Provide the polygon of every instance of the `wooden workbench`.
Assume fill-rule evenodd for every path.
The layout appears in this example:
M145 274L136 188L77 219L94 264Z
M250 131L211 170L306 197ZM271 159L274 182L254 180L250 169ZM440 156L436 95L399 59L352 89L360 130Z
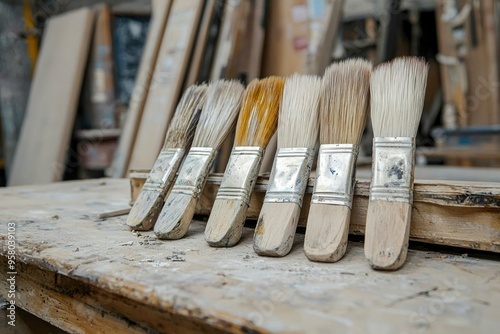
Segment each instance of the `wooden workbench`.
M16 305L71 333L140 333L149 332L190 333L215 333L224 331L242 333L331 333L335 332L382 333L490 333L498 331L500 324L500 260L490 260L423 251L410 250L407 262L401 270L391 273L372 271L364 260L362 243L350 243L346 257L336 264L309 263L302 251L303 236L298 236L291 254L283 259L258 257L252 250L252 230L246 229L242 243L230 249L210 248L203 240L203 223L194 223L187 237L176 241L157 241L152 233L132 233L125 225L125 217L98 219L99 213L125 208L130 200L128 180L112 180L104 179L2 189L0 193L0 236L2 240L0 284L1 294L6 299L7 222L15 222L17 247Z

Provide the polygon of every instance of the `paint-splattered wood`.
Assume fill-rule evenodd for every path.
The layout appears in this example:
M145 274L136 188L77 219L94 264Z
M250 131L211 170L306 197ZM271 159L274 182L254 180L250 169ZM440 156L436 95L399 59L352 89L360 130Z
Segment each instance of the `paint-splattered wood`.
M292 252L285 258L264 258L256 256L252 248L252 230L245 229L242 241L231 249L210 248L203 239L204 224L193 223L187 238L175 241L158 241L152 232L135 234L127 229L124 216L100 221L98 214L125 206L129 202L127 181L106 179L0 189L0 238L3 246L0 251L1 265L5 269L7 222L14 222L16 226L17 258L17 305L70 332L96 332L97 328L103 331L140 333L148 331L194 333L198 332L267 333L326 333L333 332L410 333L422 331L443 332L496 332L498 324L498 310L500 306L500 265L498 261L410 250L406 265L396 273L373 272L365 261L361 243L350 243L345 258L335 264L312 263L305 259L301 245L304 237L298 235ZM5 297L6 285L6 270L0 272L0 293Z
M410 235L410 239L427 243L490 251L500 253L500 183L423 180L416 180ZM364 235L369 193L370 180L358 180L356 184L354 201L351 215L350 234ZM221 175L213 174L208 180L197 207L197 214L209 215L222 179ZM267 178L261 176L257 181L247 214L247 219L258 219L267 186ZM313 183L310 179L300 217L299 226L306 226L306 220L308 216ZM131 173L131 183L132 201L136 198L145 180L145 173Z

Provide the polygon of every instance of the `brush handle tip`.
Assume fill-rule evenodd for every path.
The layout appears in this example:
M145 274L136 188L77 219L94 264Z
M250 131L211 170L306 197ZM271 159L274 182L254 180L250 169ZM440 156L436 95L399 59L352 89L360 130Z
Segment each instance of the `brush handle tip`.
M205 239L208 244L213 247L233 247L241 238L247 211L248 205L245 201L236 199L232 200L222 199L216 199L212 208L212 211L208 220L205 231Z
M291 251L300 214L301 208L298 204L293 202L283 203L272 202L272 203L264 202L255 230L254 237L253 248L256 253L263 256L282 257L286 255Z
M132 207L127 219L126 225L133 230L146 231L152 229L163 206L164 202L164 198L160 192L154 191L143 190Z
M370 201L368 208L365 235L365 243L364 252L367 260L372 268L380 270L396 270L403 266L407 256L412 205L406 202Z
M308 259L317 262L337 262L343 257L347 249L349 228L351 213L351 209L345 206L312 203L310 207L307 226L305 236L304 247L304 251Z
M182 238L186 234L188 230L196 209L197 199L189 195L176 193L169 196L162 210L154 227L154 232L158 239L164 239L173 240Z

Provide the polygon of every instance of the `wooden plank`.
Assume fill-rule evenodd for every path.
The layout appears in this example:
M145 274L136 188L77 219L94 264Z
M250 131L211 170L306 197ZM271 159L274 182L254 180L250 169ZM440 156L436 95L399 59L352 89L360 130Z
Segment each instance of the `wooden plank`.
M233 48L229 57L226 72L226 78L237 78L246 83L250 83L253 79L260 78L261 64L265 37L266 7L265 0L249 0L241 2L237 10L231 12L232 17L228 18L233 22L230 30L233 34L237 34L235 38Z
M454 159L462 158L467 159L479 159L496 160L500 160L500 152L494 146L490 148L472 147L446 147L438 148L430 150L420 150L417 154L429 157L438 157ZM495 145L497 143L492 141L491 145Z
M61 180L65 167L65 159L73 128L81 86L91 38L93 13L90 9L84 8L76 11L66 13L49 19L44 32L41 50L36 67L29 97L25 118L18 143L10 177L8 185L42 184Z
M187 77L184 86L184 90L195 83L199 83L201 74L204 55L207 49L207 45L209 38L210 32L210 28L214 19L214 15L217 15L216 10L215 12L216 6L215 0L206 0L203 12L202 18L196 39L193 54L188 71Z
M482 1L481 12L481 16L484 29L485 57L487 60L487 79L485 84L483 81L484 88L486 88L491 96L492 110L490 120L491 124L500 124L500 80L499 65L500 55L498 51L500 36L496 30L496 24L500 24L500 22L496 22L495 13L495 1L498 7L498 1L490 0Z
M157 332L201 332L210 330L234 333L314 333L379 331L382 327L384 333L410 333L423 329L437 333L460 332L495 333L500 303L500 261L410 249L407 264L396 273L377 272L370 269L364 258L362 243L349 243L345 258L334 264L314 263L307 260L302 250L303 236L298 234L291 253L283 258L268 258L256 256L252 248L253 230L245 228L241 243L230 249L210 248L203 239L204 224L194 222L186 238L176 241L158 241L152 232L133 233L124 228L125 216L102 220L96 218L99 212L112 210L127 203L127 181L107 179L70 182L40 186L0 189L2 222L13 221L16 226L16 241L18 302L47 320L51 319L71 332L95 332L99 326L112 332L123 332L142 329ZM8 232L5 227L0 230L0 242L6 245ZM0 273L1 293L5 292L5 270ZM2 247L0 251L3 269L8 248Z
M498 84L500 81L498 77L497 67L496 50L494 30L493 7L493 0L486 0L479 2L472 2L471 20L467 20L465 26L467 54L466 58L467 76L468 74L467 110L469 117L468 125L486 125L498 123L500 113Z
M435 181L415 180L415 188L410 238L415 241L489 251L500 253L500 183L445 181ZM350 226L350 234L363 235L368 204L370 181L357 179ZM214 173L208 180L198 204L196 213L200 215L209 215L223 176ZM249 204L247 219L258 219L267 187L268 177L259 177ZM132 199L133 203L144 183L147 173L131 173ZM312 178L307 189L300 217L299 226L306 226L313 184Z
M145 307L142 303L132 302L126 298L89 285L83 282L28 264L22 264L18 270L16 305L34 315L69 333L94 333L98 327L100 333L132 333L171 332L175 331L185 333L224 333L200 322L193 322L193 319L180 315L173 316L167 313ZM2 291L8 291L7 280L7 273L0 274ZM0 257L0 263L6 268L7 262L5 257Z
M136 81L129 106L127 116L119 142L115 153L112 167L111 176L117 178L125 177L128 172L128 167L132 151L141 119L145 103L148 93L154 68L165 29L171 2L170 0L153 0L153 15L151 21L145 46L138 71Z
M225 4L221 26L216 49L216 52L213 65L212 64L211 80L226 79L233 79L238 78L240 70L236 64L237 56L239 51L245 43L244 38L247 29L248 19L251 11L250 0L244 0L233 3L229 3Z
M281 1L271 1L268 25L267 27L263 61L263 76L270 76L272 75L285 76L293 74L295 72L302 73L306 70L307 53L310 37L309 17L307 0L283 0Z
M188 63L190 57L203 2L198 0L174 0L168 19L160 50L158 55L152 80L131 157L129 169L146 168L152 167L162 147L167 129L176 107L185 76Z
M247 83L254 79L261 77L262 61L265 38L267 15L267 11L266 9L267 5L265 0L254 0L251 7L252 9L249 19L248 38L251 46L249 51L247 46L244 50L242 57L247 59L248 64L247 67Z
M87 91L84 107L85 118L88 118L90 128L97 129L109 129L117 127L117 119L115 111L115 91L112 38L111 25L111 14L109 6L105 5L101 5L96 10L96 16L92 47L89 59L89 64L87 69L88 81L85 88Z
M243 0L236 3L228 3L225 5L222 25L218 41L216 53L212 70L212 81L220 78L231 79L238 79L248 84L252 80L260 77L261 67L261 62L264 39L265 2L262 0ZM218 172L224 172L232 150L234 139L234 130L226 139L222 145L218 156L213 169Z
M117 4L112 7L113 15L125 15L144 16L148 16L152 14L153 10L153 3L159 0L137 0L133 1L129 1ZM160 2L166 2L164 0Z
M263 72L265 76L274 75L287 76L296 72L322 75L325 69L329 65L334 47L336 42L338 27L342 20L344 0L284 0L271 2L270 13L266 35L263 63Z
M313 37L311 43L315 46L308 48L312 50L307 58L313 60L307 62L308 70L306 72L322 76L326 68L331 63L331 56L336 44L338 29L342 21L343 12L345 0L317 0L311 2L313 7L311 15L311 31Z

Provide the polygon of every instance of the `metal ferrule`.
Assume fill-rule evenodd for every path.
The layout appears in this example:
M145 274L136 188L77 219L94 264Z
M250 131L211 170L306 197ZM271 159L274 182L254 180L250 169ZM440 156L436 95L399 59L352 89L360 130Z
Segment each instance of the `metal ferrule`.
M190 150L183 163L176 181L172 189L171 193L184 194L192 196L194 198L199 198L217 153L216 149L209 147L192 147Z
M234 147L231 154L222 182L217 194L216 199L239 200L248 203L257 178L264 150L260 147L256 146L243 146L239 147Z
M312 197L312 203L338 205L347 206L352 209L352 200L354 191L355 179L355 171L357 158L360 146L352 144L325 144L320 147L316 172L317 176Z
M297 203L301 207L303 198L307 185L310 172L313 162L315 154L315 149L299 148L280 148L277 152L269 180L268 188L265 197L264 202L284 202Z
M169 148L161 151L142 189L147 190L153 191L162 192L166 191L165 186L168 183L172 181L184 155L185 150L181 148Z
M370 190L370 201L377 201L406 202L412 204L413 200L413 187L414 175L415 153L415 139L410 137L375 137L373 144L372 178Z

